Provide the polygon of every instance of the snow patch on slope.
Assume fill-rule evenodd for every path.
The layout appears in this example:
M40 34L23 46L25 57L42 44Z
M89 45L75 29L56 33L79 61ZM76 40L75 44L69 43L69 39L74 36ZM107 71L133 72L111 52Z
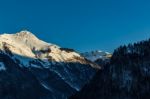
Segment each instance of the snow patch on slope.
M2 61L1 63L0 61L0 71L5 70L6 70L5 66Z
M97 60L98 59L102 59L103 60L107 59L111 57L111 54L108 52L104 52L99 50L95 50L97 51L94 51L82 53L80 54L89 60L93 61L93 62Z

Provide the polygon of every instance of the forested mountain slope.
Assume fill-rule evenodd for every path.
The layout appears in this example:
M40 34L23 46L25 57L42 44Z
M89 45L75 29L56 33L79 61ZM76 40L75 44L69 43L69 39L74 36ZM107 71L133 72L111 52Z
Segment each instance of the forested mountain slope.
M147 41L142 41L137 43L126 45L128 46L121 46L115 50L111 59L110 63L109 63L105 65L103 70L99 70L99 71L91 81L90 83L85 86L82 90L70 98L71 99L149 99L150 97L150 40L145 40Z

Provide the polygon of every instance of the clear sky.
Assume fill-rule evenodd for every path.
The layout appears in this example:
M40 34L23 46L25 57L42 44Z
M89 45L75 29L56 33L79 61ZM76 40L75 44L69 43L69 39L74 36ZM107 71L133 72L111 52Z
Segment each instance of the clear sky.
M6 32L9 33L14 33L26 29L32 32L40 38L48 42L56 44L63 47L73 48L79 51L86 51L98 49L111 52L117 47L122 44L127 44L127 43L146 39L150 38L150 0L0 0L0 33Z

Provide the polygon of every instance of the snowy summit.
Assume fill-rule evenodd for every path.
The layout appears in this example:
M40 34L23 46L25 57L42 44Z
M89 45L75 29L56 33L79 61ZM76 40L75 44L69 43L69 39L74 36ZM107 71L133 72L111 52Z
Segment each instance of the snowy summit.
M109 59L112 55L112 54L108 52L105 52L98 50L94 51L93 51L82 53L81 54L81 55L89 60L94 62L95 61L99 59L106 60L104 59Z
M29 61L32 59L40 59L46 62L46 61L50 60L54 62L78 62L83 64L87 64L83 57L78 53L71 49L63 48L60 47L54 44L48 43L41 40L36 37L35 35L28 31L22 31L15 34L4 34L0 35L0 49L5 51L5 48L9 49L14 55L15 53L15 58L18 58L23 64L24 65L28 65ZM24 57L19 57L22 56Z

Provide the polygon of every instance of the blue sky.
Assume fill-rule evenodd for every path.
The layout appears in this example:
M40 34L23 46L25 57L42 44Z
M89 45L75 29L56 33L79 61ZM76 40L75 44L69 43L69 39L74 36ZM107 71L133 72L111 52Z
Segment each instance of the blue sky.
M0 33L6 32L9 33L14 33L26 29L32 32L37 36L42 39L48 42L54 43L63 47L73 48L79 51L86 51L98 49L111 52L117 47L122 44L128 44L129 42L133 42L142 40L150 38L150 0L0 0Z

